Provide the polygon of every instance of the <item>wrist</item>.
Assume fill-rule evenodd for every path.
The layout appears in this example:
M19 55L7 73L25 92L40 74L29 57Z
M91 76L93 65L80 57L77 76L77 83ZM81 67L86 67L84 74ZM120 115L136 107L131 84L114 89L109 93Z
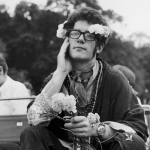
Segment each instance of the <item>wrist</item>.
M96 133L96 134L100 139L104 139L103 138L106 133L106 128L105 124L101 123L97 126Z
M51 80L54 86L55 84L56 88L58 84L60 87L61 87L67 75L67 73L65 73L60 70L56 70L53 74L53 76Z
M62 77L66 77L69 72L70 71L64 71L60 69L56 69L54 73L55 76L56 74Z

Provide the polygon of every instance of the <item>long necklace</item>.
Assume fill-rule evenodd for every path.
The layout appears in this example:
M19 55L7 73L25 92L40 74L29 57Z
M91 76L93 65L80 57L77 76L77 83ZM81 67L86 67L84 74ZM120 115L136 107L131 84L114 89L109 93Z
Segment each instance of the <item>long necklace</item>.
M99 66L99 70L94 82L94 85L93 90L89 104L88 104L84 107L80 107L78 103L77 102L77 106L78 114L81 115L88 116L86 115L90 112L93 112L95 106L98 90L100 88L103 75L103 65L102 61L98 61L100 68ZM70 87L69 75L68 75L65 81L65 85L70 95L70 93L69 87Z
M95 64L95 60L93 60L91 64L90 62L83 70L79 71L74 69L73 71L68 74L69 78L70 78L76 82L86 83L87 82L90 80L90 77L86 79L83 79L79 76L83 73L85 73L91 71L93 67ZM73 72L77 72L76 76L75 74L74 76Z
M93 90L91 97L90 103L85 106L84 108L80 107L77 106L78 115L88 116L86 115L90 112L93 112L95 105L97 97L98 91L99 87L100 88L103 76L103 65L101 61L97 61L99 62L99 67L100 65L98 73L95 79ZM78 137L74 136L74 140L72 141L76 141L77 140L81 142L82 143L86 143L87 146L87 142L90 146L90 138L86 138ZM66 85L65 85L70 95L70 91L69 89L70 85L69 76L67 76L65 84L66 82ZM83 150L89 150L84 146L80 145L80 149ZM77 146L75 142L75 147Z

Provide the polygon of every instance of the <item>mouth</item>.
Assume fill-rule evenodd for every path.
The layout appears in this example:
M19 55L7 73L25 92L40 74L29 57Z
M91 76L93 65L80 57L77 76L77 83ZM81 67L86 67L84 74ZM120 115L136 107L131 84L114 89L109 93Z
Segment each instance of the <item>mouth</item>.
M85 48L81 47L77 46L79 47L74 47L74 49L76 49L87 50Z

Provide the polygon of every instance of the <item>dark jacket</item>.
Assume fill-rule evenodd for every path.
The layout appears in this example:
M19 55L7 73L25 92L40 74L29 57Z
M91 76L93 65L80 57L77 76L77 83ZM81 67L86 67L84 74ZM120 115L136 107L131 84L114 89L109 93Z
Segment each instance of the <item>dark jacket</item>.
M127 125L133 128L140 137L141 137L145 142L148 136L147 129L147 128L145 124L144 116L144 112L140 105L139 105L136 97L133 93L131 88L126 78L113 69L105 62L103 62L103 67L104 65L103 72L103 77L100 88L98 90L98 94L93 114L94 113L98 113L100 116L100 120L101 122L108 121L113 121L122 123ZM59 119L55 118L51 122L48 128L58 137L61 139L65 140L70 141L67 131L63 130L63 126L64 122ZM51 79L52 75L51 73L44 81L44 85ZM95 143L95 139L93 138L92 137L92 141ZM65 115L62 112L61 116Z

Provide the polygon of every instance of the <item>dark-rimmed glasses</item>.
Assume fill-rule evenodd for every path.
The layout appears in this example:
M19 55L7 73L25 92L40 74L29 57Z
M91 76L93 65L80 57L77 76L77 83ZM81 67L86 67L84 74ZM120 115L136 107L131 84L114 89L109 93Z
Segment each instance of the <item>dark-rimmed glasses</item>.
M87 31L86 32L82 32L79 30L70 30L68 33L68 37L72 38L73 39L78 39L81 35L82 33L84 38L86 41L94 41L95 39L95 35L94 34Z

